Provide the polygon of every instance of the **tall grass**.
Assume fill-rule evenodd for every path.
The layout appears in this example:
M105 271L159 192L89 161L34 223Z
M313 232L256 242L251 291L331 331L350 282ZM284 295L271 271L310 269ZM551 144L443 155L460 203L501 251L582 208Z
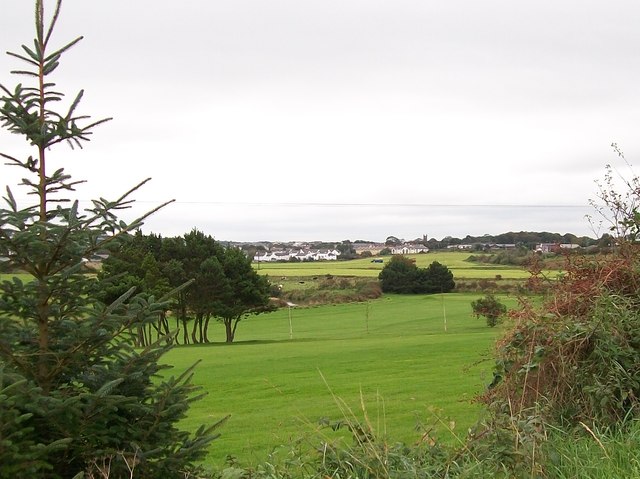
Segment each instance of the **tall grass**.
M632 478L640 478L640 421L634 420L615 430L609 429L602 431L597 429L593 430L584 424L585 430L572 433L563 430L555 429L551 431L549 439L544 446L546 476L561 479L577 478L590 479Z

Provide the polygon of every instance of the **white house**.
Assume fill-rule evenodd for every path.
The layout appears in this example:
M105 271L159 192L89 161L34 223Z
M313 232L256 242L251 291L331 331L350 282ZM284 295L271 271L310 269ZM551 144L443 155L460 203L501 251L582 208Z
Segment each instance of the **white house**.
M471 244L458 244L454 245L448 245L447 248L448 249L470 250L473 248L473 245Z
M550 252L556 252L560 250L570 250L575 249L581 247L576 244L571 244L547 243L544 243L536 245L536 251L545 253Z
M257 252L253 260L256 262L268 262L297 260L302 261L336 260L341 253L335 249L321 250L291 249L293 250L276 250L268 252Z
M426 253L430 250L428 247L421 245L406 244L401 246L391 247L391 253L395 255L401 255L422 253Z
M257 262L266 262L287 261L291 259L291 253L287 251L273 251L271 252L264 252L260 253L260 252L256 253L253 260Z
M315 261L316 260L337 260L337 259L340 254L340 252L334 249L330 250L331 249L328 249L324 250L317 250L313 253Z

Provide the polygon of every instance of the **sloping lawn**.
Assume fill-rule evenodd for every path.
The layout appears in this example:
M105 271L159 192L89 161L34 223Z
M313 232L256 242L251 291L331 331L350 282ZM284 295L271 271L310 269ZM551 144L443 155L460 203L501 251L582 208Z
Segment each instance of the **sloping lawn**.
M362 420L361 399L374 429L393 440L416 442L423 432L418 425L434 421L432 410L436 410L446 424L453 420L456 425L454 431L463 436L466 430L478 417L479 409L469 400L491 381L491 361L485 361L490 355L498 330L488 328L483 321L472 317L470 303L477 295L450 294L425 296L385 296L368 304L364 303L279 311L245 320L238 328L238 343L230 345L218 344L175 348L166 359L179 371L200 360L195 379L209 393L206 398L193 404L186 423L191 429L231 413L231 418L222 430L222 437L212 444L211 464L221 465L228 454L237 457L244 465L262 461L273 448L309 435L312 444L320 441L314 432L321 417L339 421L343 414L331 393L343 400ZM452 435L439 426L443 440L453 440ZM222 327L210 337L223 341ZM515 299L508 298L504 301L514 307Z

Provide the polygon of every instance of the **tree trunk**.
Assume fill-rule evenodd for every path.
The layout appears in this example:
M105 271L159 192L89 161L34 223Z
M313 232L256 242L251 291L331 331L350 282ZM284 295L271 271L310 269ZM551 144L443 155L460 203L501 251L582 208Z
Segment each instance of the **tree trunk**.
M186 317L182 319L183 327L183 344L185 345L189 344L188 330Z
M37 362L38 364L38 384L42 389L46 396L50 390L49 365L49 318L48 289L45 284L41 283L40 290L40 296L43 298L37 307L38 317L38 332L39 354Z
M236 330L239 322L241 318L241 316L237 317L236 317L233 322L232 337L232 342L235 337Z
M180 320L176 314L176 330L177 332L175 337L176 345L179 345L179 337L181 328L180 327Z
M143 345L144 337L144 330L142 326L137 326L136 329L136 346L140 347L141 346Z
M226 343L232 343L234 339L234 336L235 328L232 327L233 320L231 319L226 319L226 317L223 321L225 326L226 339Z
M193 321L194 321L191 333L191 336L193 344L198 344L197 332L199 323L201 323L202 319L202 313L197 313L195 316Z
M170 333L168 320L166 311L161 312L161 332L163 329L163 334L165 335L169 335Z
M226 337L226 342L231 343L234 341L236 329L241 319L241 316L234 318L225 318L223 321L225 325Z
M210 314L207 314L205 319L204 330L204 341L205 343L209 343L210 342L208 338L208 329L211 317Z
M159 340L161 336L162 320L162 312L160 312L159 314L158 312L158 317L157 322L154 322L150 323L150 324L155 331L156 333L156 340ZM150 342L153 342L152 335L152 331L150 327L150 333L149 338Z
M163 311L159 313L157 329L157 339L160 340L160 338L164 337L166 338L169 334L169 328L167 316L167 311Z
M204 322L202 316L199 321L198 327L199 329L199 343L202 344L204 343L203 324Z

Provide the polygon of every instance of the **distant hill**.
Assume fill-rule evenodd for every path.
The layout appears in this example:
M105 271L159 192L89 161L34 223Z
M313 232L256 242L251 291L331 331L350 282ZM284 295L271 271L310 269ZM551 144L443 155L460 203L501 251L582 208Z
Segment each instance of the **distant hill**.
M490 235L474 236L468 235L462 238L447 236L439 240L425 236L408 241L397 240L401 242L426 245L431 249L442 249L452 245L495 244L512 244L532 249L538 244L545 243L575 244L584 247L596 245L606 245L610 239L609 235L604 235L599 240L585 236L579 237L570 233L561 234L557 233L520 231L521 232L508 232L496 235ZM320 241L298 242L294 241L288 242L228 242L247 249L251 245L254 249L267 250L280 247L301 246L311 246L315 248L333 248L341 244L347 243L346 240L333 242ZM382 243L358 239L357 241L347 241L354 245L384 245Z
M598 244L600 240L584 236L580 237L570 233L563 234L546 232L530 232L522 231L520 232L510 232L494 235L472 236L468 235L463 238L445 237L441 240L431 238L426 243L430 248L437 249L451 245L466 244L484 244L488 243L505 244L513 244L530 248L534 248L536 244L547 243L576 244L583 247L591 246Z

